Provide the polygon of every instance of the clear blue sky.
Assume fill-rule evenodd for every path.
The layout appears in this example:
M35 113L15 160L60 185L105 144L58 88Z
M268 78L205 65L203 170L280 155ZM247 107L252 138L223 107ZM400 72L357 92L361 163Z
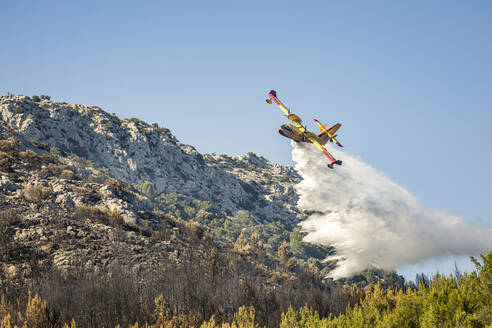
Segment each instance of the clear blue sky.
M234 155L253 151L277 163L292 164L290 142L277 133L278 126L286 122L277 108L264 103L268 90L276 89L280 99L314 129L313 117L328 123L341 122L340 140L346 148L410 191L426 206L452 212L471 220L492 223L492 145L492 1L213 1L4 1L1 6L0 93L51 95L53 100L97 105L122 117L135 117L167 127L183 142L193 145L200 151Z

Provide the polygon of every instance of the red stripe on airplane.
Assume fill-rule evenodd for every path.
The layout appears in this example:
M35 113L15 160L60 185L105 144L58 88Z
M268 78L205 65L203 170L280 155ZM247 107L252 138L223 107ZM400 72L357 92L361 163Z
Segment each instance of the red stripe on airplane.
M278 105L280 105L280 103L277 99L276 97L275 97L271 94L269 94L270 98Z
M327 158L332 162L330 163L334 163L335 161L335 159L331 156L330 155L328 152L323 150L323 152Z

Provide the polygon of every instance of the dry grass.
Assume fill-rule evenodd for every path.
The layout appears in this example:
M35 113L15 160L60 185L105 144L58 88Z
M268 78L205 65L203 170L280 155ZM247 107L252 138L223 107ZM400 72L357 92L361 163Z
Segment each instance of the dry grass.
M75 206L73 212L74 218L81 220L82 219L89 219L92 221L98 222L109 226L125 228L126 224L119 210L115 209L112 210L108 209L102 210L94 206L80 204Z
M84 187L72 186L72 190L79 195L83 197L86 201L91 202L96 202L101 200L101 196L99 192L89 188Z
M0 139L0 151L6 152L10 152L14 150L15 148L14 144L11 141L7 140Z
M38 204L39 204L51 197L52 191L51 187L47 187L39 185L29 185L24 188L24 197L27 201Z
M58 177L62 179L73 180L75 175L74 172L68 169L64 169Z
M108 186L121 198L122 198L128 194L128 190L126 185L122 180L116 179L109 179L104 183Z

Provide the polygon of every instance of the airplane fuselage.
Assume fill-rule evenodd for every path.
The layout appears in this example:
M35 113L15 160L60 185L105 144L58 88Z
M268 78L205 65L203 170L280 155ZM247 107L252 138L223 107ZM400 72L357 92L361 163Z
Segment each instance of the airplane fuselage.
M313 142L309 139L311 138L318 139L317 135L309 131L304 132L292 125L288 124L283 124L279 129L279 133L283 136L293 140L297 142L307 142L311 143Z

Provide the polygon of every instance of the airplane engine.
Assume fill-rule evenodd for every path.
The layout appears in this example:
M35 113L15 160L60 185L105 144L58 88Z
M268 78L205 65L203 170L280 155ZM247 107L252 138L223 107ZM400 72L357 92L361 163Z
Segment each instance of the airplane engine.
M301 118L295 114L290 114L289 116L288 114L288 119L293 122L301 124L302 122Z

